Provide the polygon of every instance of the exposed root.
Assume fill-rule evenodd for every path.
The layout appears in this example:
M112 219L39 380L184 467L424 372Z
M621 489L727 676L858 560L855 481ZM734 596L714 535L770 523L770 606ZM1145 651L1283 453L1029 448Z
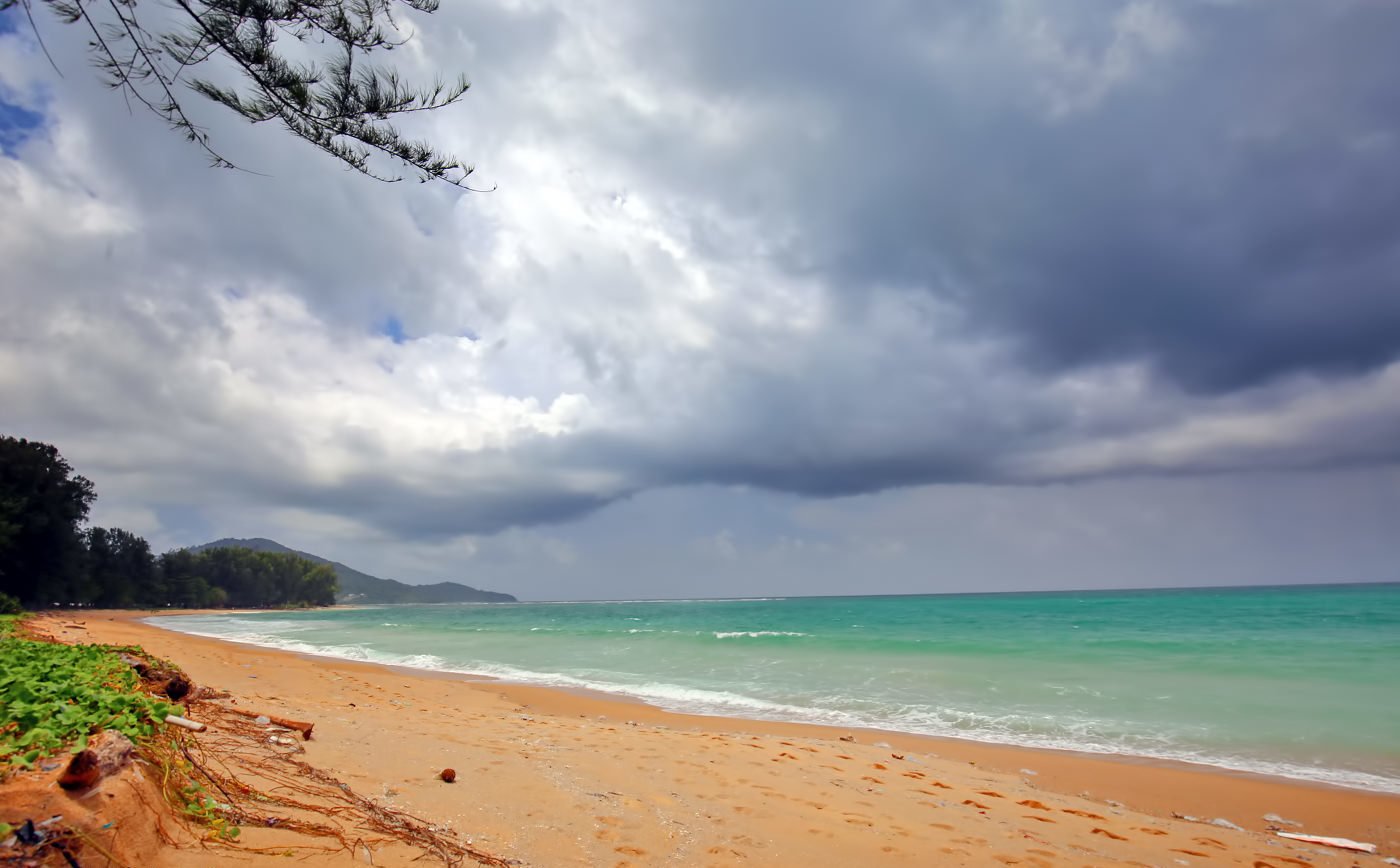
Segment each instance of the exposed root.
M360 795L347 784L300 759L305 749L298 745L285 746L269 741L269 728L218 702L196 698L188 703L189 716L210 724L210 730L196 737L183 731L167 731L152 751L154 760L166 773L161 787L172 806L211 825L210 843L229 842L236 834L231 828L258 826L287 830L309 838L326 840L326 846L305 845L296 849L352 852L375 849L394 842L410 846L450 867L469 861L501 868L519 863L477 849L451 830L436 827L418 817ZM227 825L210 821L215 815Z

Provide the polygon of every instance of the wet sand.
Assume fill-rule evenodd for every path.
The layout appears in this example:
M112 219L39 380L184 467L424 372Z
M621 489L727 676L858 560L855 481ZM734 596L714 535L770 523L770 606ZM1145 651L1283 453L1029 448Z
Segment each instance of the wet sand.
M1105 865L1382 865L1380 858L1285 841L1267 830L1266 813L1300 823L1284 830L1345 837L1377 844L1380 856L1400 856L1400 798L1194 766L1017 748L882 732L676 714L625 700L301 655L174 633L139 622L148 613L100 612L46 619L47 629L67 640L139 645L182 666L200 684L230 691L241 707L317 723L305 759L368 795L460 832L481 848L528 865L642 866L647 865ZM287 864L284 855L201 851L199 864ZM302 864L353 864L349 854L309 859ZM436 775L446 766L457 770L457 783L445 785ZM1243 830L1210 824L1220 817ZM1201 818L1202 823L1173 818L1173 813ZM398 861L386 852L375 864ZM181 865L181 853L161 861Z

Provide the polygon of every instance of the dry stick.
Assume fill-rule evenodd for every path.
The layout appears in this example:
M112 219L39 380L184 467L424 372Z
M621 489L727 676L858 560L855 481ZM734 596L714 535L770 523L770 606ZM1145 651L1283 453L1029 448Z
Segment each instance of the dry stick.
M314 723L298 721L288 719L246 710L219 706L223 710L248 718L255 719L259 717L266 717L271 724L301 732L304 740L311 740Z

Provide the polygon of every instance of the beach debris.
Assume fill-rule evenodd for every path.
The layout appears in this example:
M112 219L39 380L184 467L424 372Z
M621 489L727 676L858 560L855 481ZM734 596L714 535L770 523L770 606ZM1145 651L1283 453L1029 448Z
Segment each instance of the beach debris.
M1038 772L1034 770L1026 768L1023 768L1019 770L1021 774L1029 776L1037 776Z
M1268 822L1287 826L1300 827L1304 824L1295 820L1287 819L1283 818L1277 814L1273 813L1263 815L1262 819Z
M1395 866L1400 866L1400 859L1393 857L1388 857L1382 860L1384 863Z
M166 724L176 726L197 732L204 732L208 727L203 723L198 722L176 715L167 715L164 721Z
M140 676L144 678L146 674L151 670L146 662L129 654L124 653L118 656L120 660L129 666Z
M1244 831L1244 828L1224 818L1216 818L1210 821L1210 824L1219 827L1237 831Z
M285 746L294 746L298 743L293 739L271 734L268 739L269 743Z
M134 751L134 745L126 735L114 730L105 730L90 739L86 747L72 757L67 767L57 780L59 786L66 790L78 790L90 788L106 777L116 773L129 763Z
M1174 811L1170 814L1173 818L1191 822L1202 822L1197 816L1182 814Z
M178 701L195 692L195 686L184 673L177 670L168 670L154 666L149 662L131 654L123 653L118 658L132 668L142 680L153 692L162 694L171 699Z
M164 695L173 700L178 701L190 694L195 686L182 674L177 672L172 674L158 689Z
M845 736L840 736L838 740L845 742L854 742L856 738L852 735L847 735Z
M1375 853L1378 847L1374 844L1363 843L1345 838L1311 835L1278 831L1276 835L1283 838L1309 843L1319 844L1340 849L1371 854Z
M444 783L454 783L456 779L456 773L454 769L450 768L445 768L440 772L439 777Z
M236 708L227 708L227 710L235 714L252 719L257 723L264 725L271 724L302 733L303 740L311 740L314 727L314 722L298 721Z

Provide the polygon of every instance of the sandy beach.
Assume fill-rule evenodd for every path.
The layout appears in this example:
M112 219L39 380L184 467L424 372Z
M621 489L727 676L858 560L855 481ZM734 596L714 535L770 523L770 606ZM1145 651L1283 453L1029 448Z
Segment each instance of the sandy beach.
M890 733L676 714L618 699L322 658L176 634L140 622L145 613L101 612L41 619L41 627L66 641L136 644L183 667L198 684L228 691L240 706L317 724L304 758L368 796L453 830L499 858L537 866L758 865L1075 865L1381 865L1381 857L1400 855L1400 798L1199 767L981 744ZM223 848L198 851L197 865L287 863L286 851L300 844L286 831L255 829L243 837L243 847L282 848L277 853ZM1276 837L1265 815L1290 821L1283 830L1344 837L1378 845L1379 856L1360 855ZM367 855L311 853L301 864L364 864ZM406 864L419 854L394 848L372 854L375 865ZM152 864L191 865L192 853L166 850ZM436 775L447 766L457 771L457 783L445 784Z

